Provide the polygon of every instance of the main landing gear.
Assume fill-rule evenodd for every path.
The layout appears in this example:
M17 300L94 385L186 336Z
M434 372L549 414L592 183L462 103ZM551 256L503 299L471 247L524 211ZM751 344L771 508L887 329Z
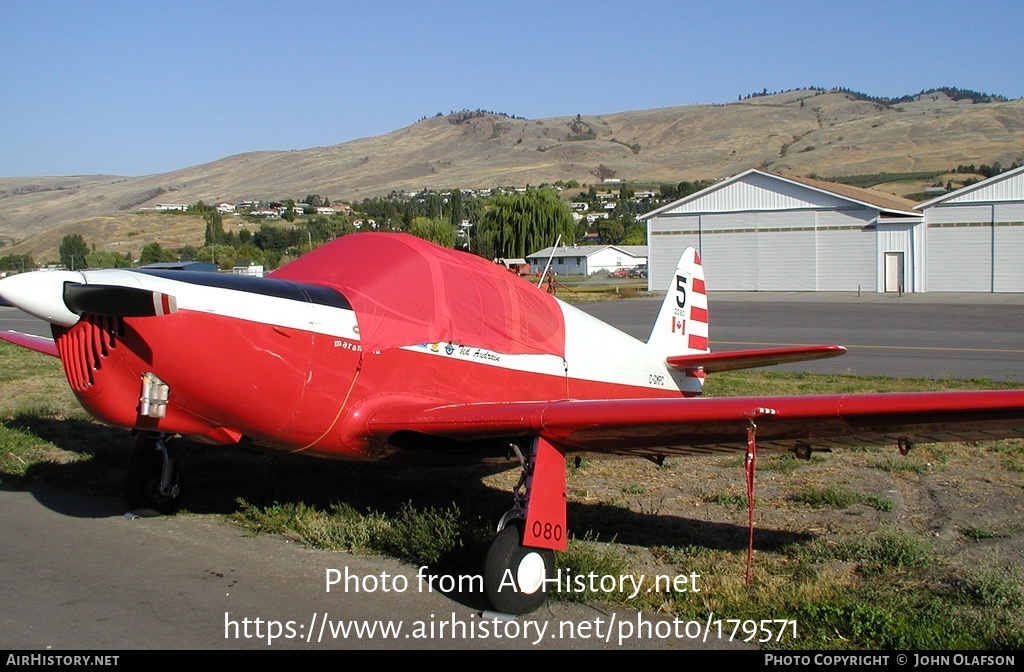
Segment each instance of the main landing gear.
M176 456L168 444L170 436L151 432L141 432L138 436L129 464L123 490L124 500L129 510L139 515L172 514L181 504L183 480L177 467Z
M496 611L516 615L529 613L541 607L547 599L548 585L546 581L555 575L554 555L551 550L531 548L522 546L523 520L515 520L500 531L489 548L484 569L484 584L488 600Z
M546 602L549 587L555 576L554 550L566 550L565 507L565 456L546 440L537 438L528 458L513 444L513 449L519 458L523 470L514 492L514 506L502 517L497 534L488 551L483 574L485 593L493 608L499 612L518 615L533 612Z

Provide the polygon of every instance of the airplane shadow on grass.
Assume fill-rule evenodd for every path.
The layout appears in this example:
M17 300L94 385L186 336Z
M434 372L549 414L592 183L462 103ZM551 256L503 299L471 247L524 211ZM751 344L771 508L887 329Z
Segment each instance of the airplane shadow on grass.
M458 573L478 574L497 521L513 504L510 491L485 485L483 478L518 467L516 461L449 466L343 462L263 451L245 446L217 447L180 439L174 442L185 487L183 509L191 513L229 515L250 506L302 505L326 512L334 505L346 505L361 513L376 512L393 516L409 505L418 510L457 508L464 523L478 533L464 535L462 542L431 564L428 572L438 575ZM119 494L134 440L130 432L83 420L22 415L4 423L9 428L25 432L86 458L73 461L39 463L29 467L24 477L4 486L29 490L41 504L61 514L76 517L114 517L126 513ZM640 512L604 503L568 502L568 525L579 534L590 530L602 540L643 547L681 547L693 545L718 550L738 551L748 547L747 526ZM760 551L773 551L809 539L809 535L783 530L758 528L754 543ZM472 608L486 608L482 594L452 595L448 597ZM92 497L69 497L61 492L71 491ZM0 474L7 483L11 474Z

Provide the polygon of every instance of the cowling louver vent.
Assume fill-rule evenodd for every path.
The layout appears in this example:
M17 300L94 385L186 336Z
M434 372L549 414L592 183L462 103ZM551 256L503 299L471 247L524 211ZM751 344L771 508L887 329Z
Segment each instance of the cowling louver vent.
M118 348L117 338L124 335L124 327L122 318L84 314L76 324L69 328L54 326L55 341L69 384L75 392L85 392L95 384L95 373L101 369L106 359Z

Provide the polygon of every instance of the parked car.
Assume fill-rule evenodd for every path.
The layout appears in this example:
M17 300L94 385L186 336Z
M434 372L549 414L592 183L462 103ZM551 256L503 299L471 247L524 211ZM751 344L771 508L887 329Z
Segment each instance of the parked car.
M609 277L614 278L625 278L630 277L629 273L631 269L623 268L619 268L609 273Z
M647 264L640 264L628 270L628 274L627 277L632 278L646 278L648 274Z

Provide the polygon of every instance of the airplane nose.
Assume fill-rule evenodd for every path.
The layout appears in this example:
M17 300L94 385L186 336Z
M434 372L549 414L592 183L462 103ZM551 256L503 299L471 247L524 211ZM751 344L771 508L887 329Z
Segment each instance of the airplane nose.
M64 282L84 283L85 279L82 273L71 271L33 271L15 275L0 280L0 296L12 305L34 316L54 324L70 327L77 323L79 316L69 310L63 299Z

